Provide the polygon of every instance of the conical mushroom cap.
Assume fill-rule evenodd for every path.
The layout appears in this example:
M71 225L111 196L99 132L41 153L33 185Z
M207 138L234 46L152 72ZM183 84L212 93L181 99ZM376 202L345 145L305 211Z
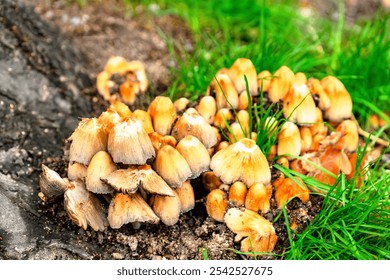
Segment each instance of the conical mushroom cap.
M209 170L210 162L210 156L207 150L204 146L195 136L188 135L179 142L176 147L177 151L184 157L188 164L191 170L192 174L191 179L196 178L202 173Z
M148 113L149 113L152 119L153 125L155 131L162 135L169 135L171 131L173 123L174 123L177 117L176 109L172 101L167 97L161 96L157 96L150 104L148 109Z
M110 203L108 211L108 220L111 228L116 229L120 228L124 224L136 222L143 222L158 223L159 219L150 207L138 192L130 195L127 194L117 193Z
M39 178L39 184L41 192L42 192L47 200L53 200L63 195L64 193L68 188L68 183L62 179L58 173L53 170L42 164L42 172Z
M230 184L240 180L245 184L250 186L257 182L260 182L264 184L269 184L271 179L271 175L268 161L260 149L253 140L245 138L217 152L211 159L210 167L219 178L226 184Z
M261 89L264 92L268 92L270 86L272 74L267 70L263 70L265 71L261 71L257 76L257 80L259 92L260 92Z
M136 192L140 187L148 193L152 194L156 194L169 196L173 196L175 195L173 191L163 179L148 165L143 165L141 166L133 167L126 169L119 169L115 171L104 177L101 177L101 180L105 182L116 190L125 193L132 194Z
M84 180L87 175L87 167L84 165L76 162L72 164L73 163L69 162L68 167L68 173L67 175L68 179L73 181L80 180Z
M105 151L107 148L107 135L103 127L98 122L96 118L85 118L80 121L78 126L71 136L68 140L72 141L70 147L69 158L70 162L77 162L86 165L88 165L92 157L99 151Z
M167 225L174 225L179 219L181 211L181 203L179 198L176 193L174 196L165 196L153 195L150 202L151 205L153 210L163 223Z
M274 103L278 102L279 100L283 100L283 99L287 94L295 79L295 76L291 69L286 66L282 66L274 73L274 77L271 81L269 86L268 95L271 101Z
M107 152L103 151L99 151L99 152L95 154L90 163L87 169L86 181L86 189L94 193L104 194L111 193L115 190L100 180L100 178L106 176L116 170L117 168L116 164L112 161L111 156Z
M191 170L187 162L183 156L174 148L168 145L164 145L158 152L154 164L154 168L159 175L173 188L179 187L182 183L188 179L192 174Z
M205 121L205 119L196 112L189 112L191 113L186 112L179 118L174 126L172 131L172 135L179 141L188 135L194 136L200 140L204 146L208 149L214 146L217 142L217 138L215 133L213 129L210 124Z
M324 90L328 96L330 100L330 105L328 109L324 113L324 117L329 120L333 122L338 122L344 119L350 118L352 114L352 100L350 95L341 81L336 78L332 76L328 76L321 80L321 84Z
M229 69L228 74L230 78L235 86L238 93L246 91L246 84L244 76L246 76L248 83L248 88L251 95L255 96L259 95L258 91L257 76L256 70L251 60L246 58L238 58Z
M123 121L115 125L110 132L108 138L108 150L112 157L114 162L128 164L145 164L147 160L155 156L155 151L151 142L140 121L129 118L125 118Z
M175 189L176 193L180 200L181 208L181 213L185 213L193 209L195 205L195 196L193 188L189 180L187 180L179 187Z
M214 189L207 195L206 202L206 210L209 216L215 220L220 222L224 222L224 217L228 203L227 195L223 190L219 189Z
M232 81L226 72L219 70L214 79L212 80L208 89L207 95L215 96L215 98L217 109L228 108L232 108L236 109L238 106L238 93Z
M69 186L68 190L65 192L64 199L65 210L66 210L70 218L79 226L86 230L89 224L93 230L98 231L104 231L108 223L106 217L106 210L101 203L93 194L86 190L84 184L80 181L72 181Z
M241 250L245 252L272 252L277 242L277 238L273 224L255 212L247 209L241 210L237 208L230 208L227 212L224 218L225 223L230 230L237 234L234 241L240 241L243 237L247 237L241 243Z
M280 156L285 155L289 155L288 158L300 155L302 146L300 132L298 126L296 125L292 122L286 121L283 125L278 135L277 155Z
M270 200L272 193L272 186L270 185L265 186L261 183L254 183L248 190L245 200L245 207L250 210L255 211L255 212L262 211L262 213L266 213L269 211L270 207Z
M245 199L247 195L247 186L245 186L242 182L238 181L236 182L230 186L228 194L229 202L234 203L234 204L236 207L240 207L245 205Z
M141 121L143 127L146 133L149 134L153 132L154 132L154 130L151 117L148 112L138 109L139 110L135 110L132 115L134 119Z
M202 117L210 124L212 124L214 120L214 116L215 116L217 110L216 101L213 96L205 96L201 98L197 107L197 110Z
M358 126L354 121L350 120L345 120L340 123L336 129L336 131L340 132L342 135L338 144L339 145L341 149L346 149L347 151L352 153L356 151L358 147L359 143L359 139Z

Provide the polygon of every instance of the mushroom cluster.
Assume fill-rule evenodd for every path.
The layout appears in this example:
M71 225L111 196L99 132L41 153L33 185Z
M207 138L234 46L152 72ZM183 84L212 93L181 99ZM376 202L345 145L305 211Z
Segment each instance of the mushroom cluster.
M112 103L98 118L83 118L70 137L69 162L67 178L62 178L54 171L44 165L40 181L41 199L49 202L63 196L66 211L75 223L86 230L88 226L97 231L104 231L108 225L115 230L130 222L136 229L142 223L161 223L172 225L178 221L180 214L192 210L195 204L194 192L199 186L192 186L192 180L198 178L208 192L206 199L206 210L211 218L224 223L237 235L235 240L241 243L241 250L245 252L272 252L278 239L272 223L263 217L271 208L271 197L275 198L279 209L295 196L305 203L309 200L309 189L299 177L284 178L284 174L272 180L269 162L275 160L279 164L312 177L326 184L335 184L335 178L328 173L338 175L341 171L351 178L358 166L356 151L359 145L358 126L352 119L352 99L341 82L336 77L327 77L321 80L306 77L303 73L294 73L284 65L272 75L268 70L257 73L252 61L241 57L229 68L219 69L204 95L195 103L183 97L173 102L169 97L157 96L149 105L148 109L131 111L128 106L133 104L137 94L146 91L148 84L143 65L139 62L128 62L120 57L112 57L97 78L97 91ZM283 103L284 121L270 117L266 127L266 131L277 131L277 141L267 158L256 142L258 132L250 127L250 119L254 117L248 108L257 103L262 92L272 103ZM332 133L324 121L328 121L335 129Z

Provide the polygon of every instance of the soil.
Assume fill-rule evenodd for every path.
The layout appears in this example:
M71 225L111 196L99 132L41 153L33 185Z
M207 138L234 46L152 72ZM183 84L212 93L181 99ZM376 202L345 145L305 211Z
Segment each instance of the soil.
M54 203L44 203L38 199L38 181L42 162L65 177L67 169L65 148L67 139L77 125L79 117L96 117L109 105L96 93L95 78L111 55L120 55L129 60L140 60L144 62L152 85L150 95L162 94L170 82L170 69L175 66L175 61L168 51L166 43L159 34L159 29L191 51L192 40L190 32L182 20L174 16L150 17L140 9L135 16L123 14L123 5L113 0L92 3L82 9L75 4L63 4L67 1L25 0L3 0L0 5L0 117L0 259L203 259L202 248L206 248L209 259L245 259L250 257L233 252L239 249L239 244L233 242L234 235L226 226L207 217L203 196L198 195L195 209L181 216L179 222L173 226L143 224L137 231L129 225L117 230L108 229L102 232L81 229L69 219L61 201ZM301 232L321 209L322 197L313 195L306 205L296 198L287 206L290 223L294 221ZM278 256L289 244L284 218L280 217L274 226L279 239L275 251ZM280 210L272 210L265 217L272 222L278 215ZM264 258L281 258L269 256Z

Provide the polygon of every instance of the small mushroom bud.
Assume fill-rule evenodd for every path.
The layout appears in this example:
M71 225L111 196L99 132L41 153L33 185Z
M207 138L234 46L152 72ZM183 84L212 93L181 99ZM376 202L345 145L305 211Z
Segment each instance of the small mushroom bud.
M100 178L108 175L117 169L116 164L112 161L111 157L107 152L103 151L99 151L99 152L95 154L91 160L89 165L87 169L86 181L86 189L94 193L103 194L111 193L115 190L100 180Z
M183 156L174 148L168 145L164 145L158 152L154 164L154 168L159 175L173 188L179 187L182 183L192 176L191 170L187 162Z
M129 194L117 193L110 203L108 211L108 220L111 228L118 229L125 224L139 222L143 223L148 222L155 224L159 222L159 219L150 207L138 192L130 195Z
M103 127L98 122L96 118L85 118L80 121L78 126L71 136L68 140L71 141L69 156L70 158L70 162L77 162L86 165L88 165L92 157L99 151L105 151L107 148L107 135Z
M69 162L68 167L68 179L73 181L80 180L84 180L87 175L87 167L84 165L76 162L72 164L73 163Z
M213 96L205 96L201 98L198 105L196 109L197 109L198 113L210 124L212 124L214 120L214 117L216 113L217 109L216 102Z
M302 147L300 134L299 129L294 123L288 121L283 124L283 125L278 135L277 154L279 156L285 155L290 159L296 156L300 155Z
M231 120L232 122L234 116L233 115L230 110L226 108L223 108L218 110L214 119L214 126L218 128L225 129L226 127L226 123L231 123Z
M206 122L204 118L197 113L192 110L190 112L188 111L181 116L177 121L172 130L172 135L179 141L188 135L194 136L200 140L204 146L208 149L214 146L217 142L217 138L215 133L213 129L210 124Z
M236 109L238 106L238 93L232 81L226 72L226 69L221 69L216 75L214 79L211 82L207 92L207 95L215 96L216 104L218 110L224 108L232 108Z
M236 122L240 123L243 131L245 131L245 133L249 134L250 128L250 117L248 111L244 110L241 110L237 113L236 118Z
M145 164L148 159L155 156L155 151L151 142L140 121L130 118L125 118L123 121L115 125L110 132L108 138L108 150L112 157L115 163L119 163L120 162L126 164Z
M179 219L181 211L181 203L179 198L177 194L175 192L175 195L171 197L172 196L165 196L153 195L151 198L150 203L154 212L160 219L163 223L170 226L176 224Z
M132 116L133 116L134 119L141 121L142 125L142 126L147 134L154 132L154 130L151 117L150 117L149 113L143 110L137 109L139 110L134 111Z
M89 224L93 230L98 231L104 231L108 223L106 217L106 210L97 198L93 194L86 190L84 184L80 181L72 181L69 186L64 195L64 201L65 209L72 221L85 230L87 230Z
M152 119L153 125L155 131L162 135L169 135L171 131L173 123L174 123L177 117L176 110L171 100L167 97L161 96L157 96L150 104L148 109L148 113L149 113Z
M268 70L263 70L265 71L261 71L257 76L257 80L259 92L262 90L264 92L268 92L268 91L270 87L272 75Z
M250 94L248 98L248 95L246 91L244 91L239 94L238 108L236 109L243 110L247 110L249 105L249 102L253 99L251 95Z
M229 202L233 202L236 207L240 207L245 205L245 198L247 194L247 187L241 182L238 181L233 184L230 186L228 194Z
M180 113L185 111L190 102L191 101L187 98L183 97L178 99L173 103L177 113Z
M259 95L258 88L257 79L257 75L256 70L251 60L246 58L238 58L229 69L228 74L234 85L236 89L239 93L246 91L246 82L244 76L246 76L248 84L248 88L251 95L255 96Z
M230 184L237 181L241 181L245 184L250 186L256 182L261 182L265 184L269 184L271 180L271 175L268 161L260 149L253 140L245 138L217 152L211 159L210 167L219 178L226 184Z
M268 95L271 101L274 103L278 102L279 100L283 100L285 96L286 96L295 80L295 76L293 72L286 66L281 66L274 74L274 76L271 81L269 87L268 91Z
M248 209L241 210L237 208L232 208L227 211L224 220L228 228L236 234L235 241L238 242L243 238L244 238L241 242L241 251L246 252L272 252L277 242L277 237L272 223L253 211Z
M289 168L289 161L287 157L283 156L279 158L279 160L278 158L276 162L280 165L286 168Z
M39 178L39 183L40 189L43 195L45 195L41 197L41 199L46 200L54 200L59 197L63 195L64 193L68 188L68 182L61 178L59 174L53 170L42 164L42 172Z
M245 200L245 208L256 212L261 211L262 213L266 213L269 211L270 207L270 200L272 193L272 186L270 185L265 186L261 183L254 183L248 190Z
M207 196L206 203L206 210L209 216L215 220L221 222L225 221L224 220L224 216L226 212L227 204L228 204L227 195L223 190L219 189L215 189L210 192Z
M289 178L285 178L282 182L276 189L275 194L275 198L277 202L278 206L279 209L283 207L287 202L288 201L294 197L298 197L301 201L305 203L309 201L309 190L304 182L300 178L296 177L293 178L295 179Z
M310 128L304 126L299 128L300 132L301 140L301 154L303 154L306 152L310 151L310 150L312 146L312 136Z
M202 174L202 183L204 188L209 192L215 189L218 189L222 182L219 178L215 173L211 171L208 171Z
M231 143L235 143L245 138L246 138L246 131L244 134L243 128L239 123L235 122L230 125L230 131L232 131L228 133L229 140Z
M181 209L181 213L185 213L195 208L195 197L193 188L189 180L187 180L179 187L175 189L176 192L180 200Z
M210 156L207 150L204 146L195 136L187 135L186 137L179 141L176 148L179 153L184 157L188 164L191 170L192 174L191 179L197 178L202 173L209 170L210 162Z

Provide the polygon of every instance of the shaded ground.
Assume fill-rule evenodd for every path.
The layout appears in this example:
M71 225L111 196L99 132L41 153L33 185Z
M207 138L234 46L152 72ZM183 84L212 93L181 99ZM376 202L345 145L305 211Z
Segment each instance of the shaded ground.
M115 230L109 229L102 233L81 230L69 220L61 202L54 204L44 204L37 198L40 167L43 162L61 174L66 175L66 161L64 155L65 140L75 128L79 117L98 116L108 105L97 95L94 83L95 78L110 55L120 55L129 60L138 59L144 62L153 87L152 94L161 94L169 83L169 67L176 65L169 54L165 41L158 35L158 29L173 37L191 50L191 37L184 23L176 17L149 18L141 13L135 18L126 18L121 11L123 7L114 1L105 1L104 6L91 4L81 11L76 5L64 5L59 1L30 0L25 2L34 6L24 7L18 0L2 0L0 4L0 226L0 259L202 259L200 248L207 248L209 259L240 259L246 257L232 252L240 246L233 243L233 235L224 224L217 223L207 218L203 198L199 197L195 209L182 217L176 225L169 227L162 225L144 225L138 230L133 230L130 226ZM295 199L289 206L289 215L301 228L317 214L322 203L320 197L312 196L311 201L305 205ZM288 243L284 220L280 217L275 226L279 239L275 253L281 254ZM272 220L278 215L278 211L272 211L265 218Z

